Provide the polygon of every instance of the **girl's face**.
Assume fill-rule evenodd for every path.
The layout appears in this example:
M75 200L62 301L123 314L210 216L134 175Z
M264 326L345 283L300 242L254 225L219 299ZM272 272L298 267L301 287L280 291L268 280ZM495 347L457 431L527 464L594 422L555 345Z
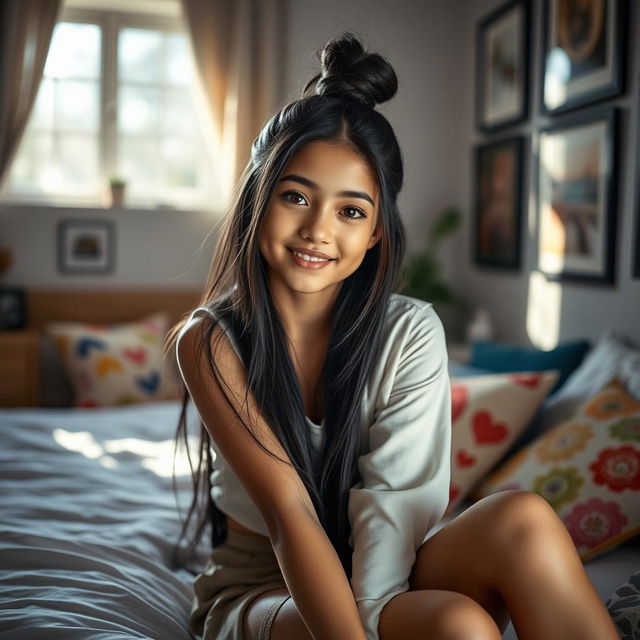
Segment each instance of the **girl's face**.
M331 144L324 141L311 141L299 150L287 165L275 189L259 233L259 249L267 263L272 292L284 288L301 293L313 293L323 291L330 295L337 294L341 282L356 270L363 260L367 250L375 245L381 237L382 225L378 225L379 193L377 183L365 160L344 144ZM329 257L331 261L311 262L294 256L293 249L301 253L317 251Z

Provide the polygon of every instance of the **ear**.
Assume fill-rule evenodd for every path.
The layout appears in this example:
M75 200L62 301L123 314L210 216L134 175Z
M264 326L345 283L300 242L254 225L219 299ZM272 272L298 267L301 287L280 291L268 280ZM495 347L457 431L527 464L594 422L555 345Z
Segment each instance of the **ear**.
M382 225L379 220L375 229L370 239L368 244L367 249L369 249L376 245L380 239L382 235Z

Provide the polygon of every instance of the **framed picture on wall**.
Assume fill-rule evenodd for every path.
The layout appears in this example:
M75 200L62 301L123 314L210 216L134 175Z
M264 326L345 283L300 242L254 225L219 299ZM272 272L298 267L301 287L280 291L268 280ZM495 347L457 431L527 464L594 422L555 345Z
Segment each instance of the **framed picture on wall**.
M640 78L639 76L638 87L638 95L636 103L636 161L635 202L635 240L633 244L632 267L632 277L640 280Z
M511 138L476 146L474 168L475 174L473 240L473 261L478 265L501 269L518 270L521 264L521 238L523 199L523 164L525 140L523 136L516 136Z
M569 0L544 0L542 61L541 68L541 111L547 114L562 112L619 95L623 92L628 31L628 0L587 0L580 2Z
M57 246L58 268L59 272L73 274L107 274L112 272L114 267L114 238L115 234L113 222L108 220L68 219L59 221L57 232Z
M538 269L551 280L578 280L614 284L615 238L617 198L617 133L619 116L617 108L610 108L593 114L580 114L541 130L539 144L538 181Z
M483 18L478 24L476 35L476 123L479 130L488 132L512 125L525 120L528 114L529 82L530 5L528 0L511 0Z

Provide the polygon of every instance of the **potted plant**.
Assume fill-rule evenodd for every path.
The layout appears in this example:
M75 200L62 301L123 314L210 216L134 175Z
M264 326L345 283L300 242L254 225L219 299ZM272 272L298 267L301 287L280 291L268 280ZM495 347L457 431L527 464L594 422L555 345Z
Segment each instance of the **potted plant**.
M109 180L111 200L110 205L113 208L122 208L124 205L124 198L125 194L126 180L120 176L116 175L109 176Z
M443 279L440 272L440 265L437 255L437 248L442 240L457 230L461 223L461 215L458 209L451 207L443 209L437 218L428 230L424 249L409 256L403 267L402 278L404 285L400 293L434 303L441 303L453 305L462 311L467 311L467 304L465 300L454 293L450 287Z

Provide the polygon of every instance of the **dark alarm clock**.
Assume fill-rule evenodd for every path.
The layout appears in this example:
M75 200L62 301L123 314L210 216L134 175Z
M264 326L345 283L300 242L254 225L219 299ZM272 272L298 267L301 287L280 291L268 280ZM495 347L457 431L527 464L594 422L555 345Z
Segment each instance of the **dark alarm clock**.
M26 327L26 298L24 289L12 287L0 287L0 330L20 329Z

